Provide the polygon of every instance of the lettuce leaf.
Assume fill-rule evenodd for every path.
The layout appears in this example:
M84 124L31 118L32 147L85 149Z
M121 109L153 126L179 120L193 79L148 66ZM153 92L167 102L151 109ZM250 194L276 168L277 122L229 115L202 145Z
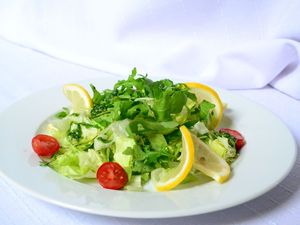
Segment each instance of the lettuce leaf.
M168 134L172 132L177 129L178 125L179 125L176 121L172 121L160 122L152 120L140 118L137 118L129 122L129 133L141 134L145 135L156 134Z
M203 141L214 151L219 155L226 160L229 164L233 162L238 156L237 149L236 151L235 144L236 140L230 135L226 133L217 131L210 131L206 133L202 134L197 133L194 129L192 131Z
M49 166L59 173L65 176L73 179L92 178L96 178L96 173L99 167L104 161L102 156L97 151L90 149L87 151L70 151L63 153L65 154L58 155L49 162L48 165Z

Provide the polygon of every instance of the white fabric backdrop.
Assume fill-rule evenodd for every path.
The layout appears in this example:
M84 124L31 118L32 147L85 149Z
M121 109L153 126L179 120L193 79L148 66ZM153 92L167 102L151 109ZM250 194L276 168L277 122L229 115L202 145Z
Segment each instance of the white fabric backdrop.
M123 74L128 72L135 65L142 72L146 71L155 75L161 75L184 76L228 88L240 89L251 88L260 88L268 84L300 100L300 73L299 69L300 35L300 1L294 0L285 1L277 0L263 0L243 1L225 0L220 1L172 0L150 0L146 1L130 0L125 1L59 0L1 0L0 5L0 37L62 59L102 70Z

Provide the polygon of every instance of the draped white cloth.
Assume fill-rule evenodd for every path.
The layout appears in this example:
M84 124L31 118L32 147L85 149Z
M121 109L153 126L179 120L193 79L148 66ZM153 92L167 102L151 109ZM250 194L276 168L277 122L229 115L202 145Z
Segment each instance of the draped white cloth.
M0 5L0 37L10 41L45 53L55 57L86 66L120 74L127 74L135 65L140 72L147 72L152 75L172 77L184 77L188 80L200 81L231 89L239 89L260 88L269 84L275 88L295 98L300 100L300 73L299 69L300 35L300 1L295 0L283 1L277 0L273 1L269 0L240 1L228 0L219 1L167 0L162 1L156 0L140 1L136 0L116 1L68 0L64 1L58 0L45 1L35 0L1 0Z

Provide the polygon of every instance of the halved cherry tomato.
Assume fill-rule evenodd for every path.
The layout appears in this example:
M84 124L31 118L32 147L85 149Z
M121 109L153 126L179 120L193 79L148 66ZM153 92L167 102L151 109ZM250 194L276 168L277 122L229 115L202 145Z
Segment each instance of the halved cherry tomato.
M239 151L245 144L246 143L244 137L243 138L242 134L235 130L227 128L224 128L220 129L220 132L228 133L229 134L235 138L236 140L236 149Z
M101 186L108 189L113 189L115 190L120 189L124 187L128 181L128 177L127 174L121 165L120 165L116 162L104 162L99 168L97 172L97 178Z
M39 156L50 157L51 157L59 150L60 146L57 140L53 137L48 135L42 134L37 134L32 140L32 145L33 149Z

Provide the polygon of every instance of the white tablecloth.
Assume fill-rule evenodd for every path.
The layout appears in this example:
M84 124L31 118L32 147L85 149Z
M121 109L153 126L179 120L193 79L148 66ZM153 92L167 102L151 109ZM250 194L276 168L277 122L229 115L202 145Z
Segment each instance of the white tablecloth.
M254 200L232 208L213 213L195 216L172 219L139 220L115 218L91 215L62 208L33 198L24 193L9 183L4 179L0 177L0 225L14 224L33 225L47 224L56 225L66 224L70 225L74 224L131 225L138 225L142 224L153 225L161 224L190 225L203 224L208 225L231 224L264 225L269 224L271 225L282 224L288 225L293 224L300 224L300 158L298 154L297 162L291 172L286 179L275 188L262 196ZM94 70L57 60L37 52L14 45L4 41L0 40L0 110L3 110L15 101L40 89L68 82L86 79L88 78L108 76L116 76L118 75L104 73L98 70ZM300 145L300 102L268 86L262 89L233 91L234 93L243 95L263 105L283 120L291 130L297 140L298 150Z

